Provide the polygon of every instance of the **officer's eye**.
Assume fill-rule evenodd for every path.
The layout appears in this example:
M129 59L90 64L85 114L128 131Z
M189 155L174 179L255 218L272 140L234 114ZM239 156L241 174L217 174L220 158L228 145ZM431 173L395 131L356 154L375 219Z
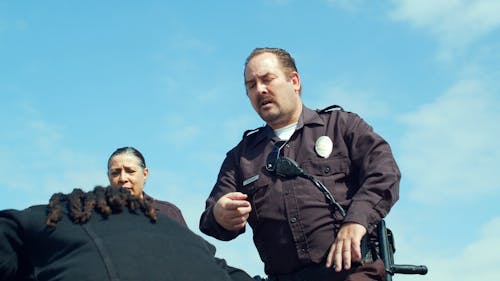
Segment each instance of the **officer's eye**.
M254 88L256 84L255 81L250 81L246 83L246 85L247 89L252 89Z
M262 78L262 82L267 85L268 84L269 84L277 77L274 75L268 74L263 77Z

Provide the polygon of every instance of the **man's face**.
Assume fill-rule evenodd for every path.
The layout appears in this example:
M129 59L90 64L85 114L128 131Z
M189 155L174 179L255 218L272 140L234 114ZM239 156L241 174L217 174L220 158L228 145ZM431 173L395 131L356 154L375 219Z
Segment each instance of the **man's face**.
M129 154L118 154L113 157L110 161L108 173L108 177L110 184L114 187L119 188L123 188L129 190L133 195L137 196L142 197L145 182L147 178L148 172L148 168L143 168L139 165L139 161L136 156Z
M247 94L251 102L254 109L265 122L274 129L277 129L288 125L297 122L302 109L302 104L299 93L300 85L300 79L298 73L294 72L290 75L286 75L281 66L276 56L271 53L263 53L252 58L248 63L245 69L245 83Z

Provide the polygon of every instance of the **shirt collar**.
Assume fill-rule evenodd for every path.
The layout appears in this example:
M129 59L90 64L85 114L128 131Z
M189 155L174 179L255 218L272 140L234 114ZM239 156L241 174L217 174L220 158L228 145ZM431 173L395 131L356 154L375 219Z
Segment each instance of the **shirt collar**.
M320 125L324 126L325 124L324 122L316 111L308 108L309 107L303 106L303 110L299 119L296 130L302 129L305 126L316 125Z
M303 105L301 114L298 121L296 130L300 130L305 126L317 125L324 126L325 124L324 122L316 111L309 108ZM274 130L270 126L266 124L260 131L256 133L255 139L256 140L252 142L252 146L256 146L263 141L268 141L275 137Z

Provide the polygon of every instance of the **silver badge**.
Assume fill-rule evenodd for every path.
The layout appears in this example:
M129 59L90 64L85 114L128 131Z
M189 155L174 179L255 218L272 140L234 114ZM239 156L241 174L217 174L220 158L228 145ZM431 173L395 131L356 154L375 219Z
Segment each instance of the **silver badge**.
M315 144L315 149L317 153L320 157L327 158L328 158L332 151L333 147L333 143L331 139L327 136L322 136L318 138Z

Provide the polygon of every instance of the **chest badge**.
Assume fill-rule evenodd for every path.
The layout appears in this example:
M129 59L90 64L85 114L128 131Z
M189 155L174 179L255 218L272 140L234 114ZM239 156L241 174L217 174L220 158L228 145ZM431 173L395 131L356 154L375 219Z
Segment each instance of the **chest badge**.
M321 157L326 158L328 158L332 151L333 147L333 143L331 139L327 136L322 136L318 138L315 144L315 150L317 154Z

